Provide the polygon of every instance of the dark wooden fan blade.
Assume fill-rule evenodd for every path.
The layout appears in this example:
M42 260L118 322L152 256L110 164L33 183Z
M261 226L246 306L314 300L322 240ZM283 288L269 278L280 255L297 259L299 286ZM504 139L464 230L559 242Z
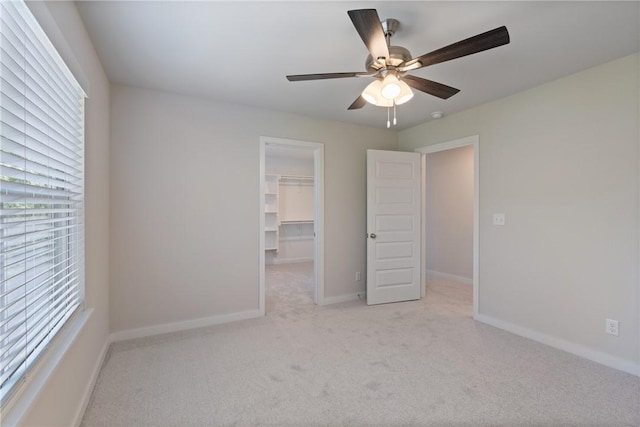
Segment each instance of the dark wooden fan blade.
M374 9L349 10L348 12L352 22L370 53L374 61L380 57L389 58L389 53L387 43L377 11Z
M422 78L410 75L405 75L401 79L413 88L442 99L447 99L459 92L460 90L446 85Z
M293 75L289 75L285 77L290 81L299 81L318 80L339 78L343 78L365 76L370 75L369 73L361 72L342 72L340 73L331 73L315 74Z
M362 96L359 96L348 108L348 110L360 109L361 108L365 106L367 102Z
M410 60L398 67L402 71L406 71L420 68L473 54L510 43L510 37L506 27L504 26L489 31L458 42L421 56Z

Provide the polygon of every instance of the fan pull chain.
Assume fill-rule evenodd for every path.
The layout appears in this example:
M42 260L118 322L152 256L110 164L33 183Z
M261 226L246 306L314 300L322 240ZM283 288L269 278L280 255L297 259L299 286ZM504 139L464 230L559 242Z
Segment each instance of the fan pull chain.
M395 126L397 125L396 112L396 105L394 100L393 107L393 125Z
M387 124L387 128L390 128L390 107L388 107L388 113Z

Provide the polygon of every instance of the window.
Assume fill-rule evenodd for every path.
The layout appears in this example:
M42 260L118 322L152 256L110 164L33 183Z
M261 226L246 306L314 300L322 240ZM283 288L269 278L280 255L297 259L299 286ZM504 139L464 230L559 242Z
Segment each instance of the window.
M1 1L0 6L0 297L0 400L4 404L51 342L55 335L82 305L84 269L83 223L84 173L84 93L23 1Z

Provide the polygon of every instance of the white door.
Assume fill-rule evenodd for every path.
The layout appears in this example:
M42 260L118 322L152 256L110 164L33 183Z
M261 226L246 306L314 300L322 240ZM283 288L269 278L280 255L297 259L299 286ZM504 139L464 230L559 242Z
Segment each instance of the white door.
M421 295L420 246L421 235L421 158L419 153L367 150L367 305L420 299Z

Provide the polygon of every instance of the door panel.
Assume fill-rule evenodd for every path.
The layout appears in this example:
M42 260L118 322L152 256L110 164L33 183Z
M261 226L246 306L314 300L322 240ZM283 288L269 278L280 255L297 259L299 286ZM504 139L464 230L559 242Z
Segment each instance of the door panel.
M420 262L421 162L419 153L397 152L374 150L367 151L367 304L376 304L419 299L421 286Z
M413 256L413 250L412 246L410 242L386 242L384 243L378 243L376 246L376 259L380 260L391 259L401 259Z

